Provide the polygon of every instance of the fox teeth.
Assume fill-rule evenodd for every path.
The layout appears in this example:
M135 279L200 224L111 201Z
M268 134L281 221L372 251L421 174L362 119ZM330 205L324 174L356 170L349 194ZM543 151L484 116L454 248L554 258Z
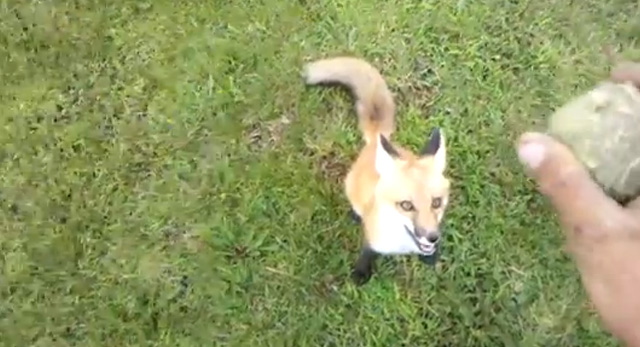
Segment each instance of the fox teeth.
M431 248L425 249L423 247L422 251L427 255L433 255L431 254L435 253L435 248Z
M422 237L418 239L419 242L424 245L431 245L431 242L428 241L426 237Z
M429 243L425 244L425 243L420 242L420 248L424 251L431 251L435 250L436 247L433 244Z

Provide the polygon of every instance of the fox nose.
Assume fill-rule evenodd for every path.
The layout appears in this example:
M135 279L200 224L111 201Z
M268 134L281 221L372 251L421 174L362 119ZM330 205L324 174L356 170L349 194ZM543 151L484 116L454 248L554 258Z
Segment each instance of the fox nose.
M430 243L437 243L439 240L440 236L438 232L429 232L431 233L427 233L426 238Z
M438 242L440 238L440 234L438 230L433 231L429 231L425 229L421 228L416 228L416 235L421 238L426 238L427 241L431 243L436 243Z

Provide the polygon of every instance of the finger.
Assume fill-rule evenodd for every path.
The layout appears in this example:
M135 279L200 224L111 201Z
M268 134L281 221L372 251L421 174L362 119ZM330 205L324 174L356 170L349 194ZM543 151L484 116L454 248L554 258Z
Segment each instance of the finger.
M621 83L630 82L640 89L640 63L630 62L628 61L617 64L610 73L610 80L617 83Z
M624 226L628 229L630 235L636 238L640 236L640 197L637 197L626 205L625 209L629 218L628 225Z
M594 182L585 168L572 153L569 148L549 136L538 133L527 133L522 135L518 143L518 156L527 169L527 173L537 182L539 191L548 198L565 225L571 228L597 226L604 226L603 222L608 225L604 229L613 229L609 223L623 219L623 210L613 199L609 198L599 186ZM597 230L601 228L589 228Z
M633 216L640 219L640 197L638 197L626 204L626 210L630 212Z

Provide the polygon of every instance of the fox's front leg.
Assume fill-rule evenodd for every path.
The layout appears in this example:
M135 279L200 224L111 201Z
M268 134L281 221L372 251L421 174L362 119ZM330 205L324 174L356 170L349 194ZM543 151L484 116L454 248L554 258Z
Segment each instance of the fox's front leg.
M355 284L360 286L366 284L370 279L373 273L375 262L379 255L369 247L366 245L364 245L361 250L358 258L352 270L351 277Z
M433 254L428 256L426 255L418 255L419 260L423 263L430 266L435 266L439 259L439 255L440 251L436 250L437 251Z
M352 208L350 208L349 213L350 218L357 224L361 224L362 223L362 219L360 215Z

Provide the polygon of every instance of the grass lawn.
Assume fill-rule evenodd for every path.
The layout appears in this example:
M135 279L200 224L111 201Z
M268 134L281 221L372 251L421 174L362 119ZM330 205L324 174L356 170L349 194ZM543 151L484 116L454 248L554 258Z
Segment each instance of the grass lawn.
M554 346L615 346L586 301L576 270L562 249L563 239L550 208L525 177L515 155L512 142L525 129L539 129L548 112L606 75L610 64L602 49L609 44L628 58L640 57L632 42L640 32L637 1L469 1L366 0L296 1L26 1L8 0L0 4L0 140L0 228L0 345L5 346ZM368 285L356 288L348 276L359 249L359 228L349 219L341 179L361 144L351 98L341 89L305 88L299 75L306 60L346 53L366 58L382 70L398 102L396 141L417 150L433 125L442 126L447 134L453 193L447 220L442 261L435 269L423 265L414 257L385 259Z

